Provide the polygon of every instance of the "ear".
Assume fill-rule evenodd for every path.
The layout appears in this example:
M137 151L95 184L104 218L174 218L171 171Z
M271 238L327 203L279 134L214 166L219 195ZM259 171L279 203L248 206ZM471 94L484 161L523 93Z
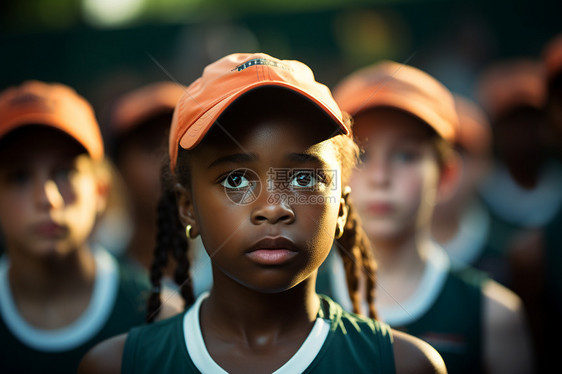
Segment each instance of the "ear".
M116 171L113 167L106 159L93 165L94 170L96 201L96 210L98 217L102 216L108 208L112 195L113 189L117 180L118 175Z
M448 201L454 194L458 187L460 180L462 169L461 161L460 155L454 151L442 168L438 184L437 197L437 202L440 203Z
M180 220L184 226L191 225L191 235L194 239L200 233L198 225L195 216L193 202L192 192L188 189L178 183L174 187L175 194L178 207L178 211Z
M348 201L351 190L350 186L345 186L342 191L342 195L340 199L340 203L339 208L338 215L336 223L336 240L343 235L344 229L346 224L349 211Z

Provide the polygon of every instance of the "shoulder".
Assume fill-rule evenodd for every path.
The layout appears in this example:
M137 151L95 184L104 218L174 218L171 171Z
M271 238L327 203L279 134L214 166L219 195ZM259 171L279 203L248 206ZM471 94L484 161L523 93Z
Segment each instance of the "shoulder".
M94 374L98 373L117 374L121 372L121 366L124 348L127 337L127 334L122 334L106 340L99 343L91 349L89 351L81 360L77 373L80 374Z
M332 329L336 331L340 329L344 331L345 334L349 334L355 332L362 334L366 334L370 332L374 334L387 334L388 325L379 321L347 311L339 304L327 296L323 295L319 295L323 305L322 312L322 318L329 320L332 325Z
M493 280L488 280L483 287L483 291L485 299L485 313L491 317L492 319L500 321L517 315L523 312L523 304L521 298L515 293L506 287Z
M532 371L533 362L534 360L530 332L522 302L519 296L512 291L492 280L487 282L484 288L485 299L484 306L484 352L487 365L493 372L525 373Z
M396 373L420 373L443 374L447 372L444 362L441 356L432 346L420 339L408 334L392 329L394 354Z
M162 357L163 352L174 354L175 352L171 347L177 347L182 336L182 325L184 313L182 313L168 319L132 328L127 334L119 335L101 342L92 348L83 358L80 364L78 374L113 373L120 373L126 367L128 368L136 366L134 360L140 359L145 360L148 354L157 357Z

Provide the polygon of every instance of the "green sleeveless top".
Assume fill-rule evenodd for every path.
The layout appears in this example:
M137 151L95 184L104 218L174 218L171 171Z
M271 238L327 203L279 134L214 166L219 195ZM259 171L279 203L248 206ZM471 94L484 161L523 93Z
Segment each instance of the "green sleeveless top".
M482 285L486 278L484 274L474 269L467 268L460 270L451 270L448 274L440 293L430 309L418 319L402 326L392 326L396 329L403 331L420 338L431 344L441 355L447 367L449 374L466 373L484 373L484 367L483 354L483 298Z
M320 295L321 305L315 326L295 356L279 369L275 373L395 373L392 335L389 326L376 320L361 317L344 311L341 306L325 296ZM122 364L122 374L133 373L137 374L161 372L174 373L226 372L212 360L204 345L198 321L199 307L206 294L203 294L187 312L153 324L134 328L129 332L124 348ZM305 344L308 348L312 346L317 350L305 349Z
M429 260L423 277L420 281L416 294L402 305L397 305L387 310L378 308L382 319L395 329L411 334L431 344L441 355L447 367L449 374L464 373L482 373L484 368L483 345L483 283L490 279L485 273L470 267L452 269L447 255L442 248L436 245L429 254ZM320 267L317 285L317 292L321 289L338 302L347 310L351 310L351 304L346 286L345 273L341 259L337 256L331 254L327 261Z
M148 293L150 289L148 280L143 274L129 267L120 264L105 250L99 249L94 252L96 263L96 278L90 305L78 320L64 328L56 330L40 330L26 323L19 315L12 298L7 275L9 261L4 257L0 262L0 373L70 373L75 374L80 361L87 351L100 341L128 331L132 327L144 323Z

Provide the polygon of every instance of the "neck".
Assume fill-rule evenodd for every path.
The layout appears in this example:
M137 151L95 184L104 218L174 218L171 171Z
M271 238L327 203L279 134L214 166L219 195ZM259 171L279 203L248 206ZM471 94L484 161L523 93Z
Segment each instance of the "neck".
M463 213L463 209L459 206L447 206L447 209L443 209L436 212L433 217L431 233L433 238L441 244L446 243L456 236L460 228Z
M208 299L203 303L201 313L202 325L211 327L222 335L228 335L244 341L250 344L273 340L285 334L289 335L295 331L302 331L303 326L310 326L316 318L319 307L319 299L315 291L315 284L316 274L312 274L309 278L288 290L276 293L264 293L252 290L230 279L219 270L213 269L214 286Z
M56 297L61 297L79 294L91 289L95 276L95 260L89 248L81 248L65 255L39 259L29 256L19 256L15 254L22 251L9 251L10 264L9 279L14 297L22 297L48 301Z
M375 253L378 264L377 277L383 292L378 292L377 301L377 305L383 306L388 305L393 305L398 301L402 301L408 299L416 290L419 282L423 275L425 269L426 259L424 255L424 251L427 245L431 244L429 230L418 231L404 236L390 240L371 240Z
M525 189L531 190L535 188L539 181L542 163L537 156L536 159L530 158L520 158L518 157L513 160L509 160L506 165L509 172L514 181L521 187Z

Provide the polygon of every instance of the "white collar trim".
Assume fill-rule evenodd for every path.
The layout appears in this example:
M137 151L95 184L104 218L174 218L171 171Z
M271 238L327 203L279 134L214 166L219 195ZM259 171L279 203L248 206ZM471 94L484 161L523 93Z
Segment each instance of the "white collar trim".
M383 320L391 326L401 326L412 322L416 320L429 310L439 295L447 278L447 274L450 268L450 262L448 256L440 246L433 242L431 243L426 254L427 260L424 272L417 288L412 296L402 304L389 307L382 307L378 305L376 307ZM335 301L339 303L345 310L352 311L352 305L346 285L345 271L343 261L339 255L334 255L330 260L330 268L332 273L331 282L331 286L334 296ZM368 307L365 301L361 306L363 312L368 311Z
M92 294L88 307L78 319L69 325L60 329L50 330L40 329L31 325L20 316L11 293L8 274L10 264L7 256L0 257L0 313L11 333L24 344L36 350L50 352L61 352L77 347L95 336L107 321L115 303L119 283L117 262L105 249L98 248L93 251L96 267L96 275Z
M221 374L228 373L214 361L207 349L201 331L199 317L201 302L210 294L206 292L199 296L194 304L184 316L183 327L184 339L188 353L197 369L202 373ZM274 372L274 374L285 374L303 372L313 361L321 349L328 335L330 329L330 325L328 321L321 318L317 318L311 331L306 339L296 353L281 367Z
M428 247L426 266L423 275L416 290L412 296L400 305L385 308L379 307L379 311L383 320L391 326L402 326L414 322L426 313L435 302L441 292L446 280L450 265L448 257L443 248L435 243Z

